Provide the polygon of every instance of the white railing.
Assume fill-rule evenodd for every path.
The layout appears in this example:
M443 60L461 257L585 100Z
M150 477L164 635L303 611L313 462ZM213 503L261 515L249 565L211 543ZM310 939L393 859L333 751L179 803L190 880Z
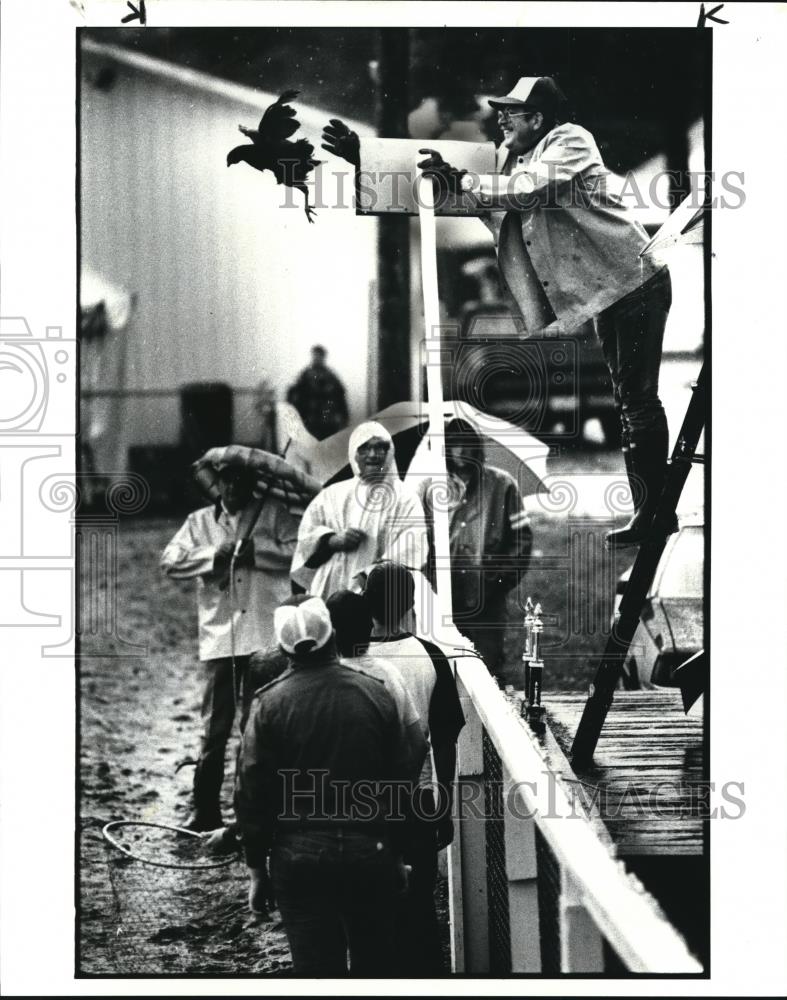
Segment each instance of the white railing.
M630 972L699 974L704 970L677 931L664 916L655 900L613 855L589 818L580 811L562 781L549 774L545 757L537 741L498 688L481 661L473 656L458 656L453 660L466 720L459 742L456 799L459 817L448 863L452 961L453 972L482 973L490 972L490 932L486 850L487 832L483 806L485 777L482 743L484 729L497 751L502 767L505 859L510 935L510 972L537 973L542 971L536 830L540 831L555 859L560 875L557 905L561 973L604 972L604 938Z

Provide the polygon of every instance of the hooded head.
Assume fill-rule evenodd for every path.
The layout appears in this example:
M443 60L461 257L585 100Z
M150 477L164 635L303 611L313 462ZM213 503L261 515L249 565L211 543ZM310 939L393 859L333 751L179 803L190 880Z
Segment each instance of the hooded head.
M461 418L456 418L446 423L445 430L446 465L449 473L459 476L463 481L468 482L479 474L484 462L484 450L483 439L474 425L465 419Z
M374 421L368 421L359 425L351 434L348 449L349 462L355 476L368 481L397 474L393 441L385 427Z

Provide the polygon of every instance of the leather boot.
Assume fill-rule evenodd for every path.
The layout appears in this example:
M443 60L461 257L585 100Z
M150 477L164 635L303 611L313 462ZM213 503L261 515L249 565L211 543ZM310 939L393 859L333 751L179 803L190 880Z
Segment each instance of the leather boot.
M619 548L639 545L648 538L651 533L654 514L664 486L667 452L667 430L666 425L647 436L643 435L632 441L630 450L624 454L635 510L634 514L625 527L608 532L604 538L608 548ZM677 531L677 517L673 514L662 529L665 535Z
M219 756L214 752L206 756L201 756L195 770L193 793L193 810L183 824L183 828L198 832L214 830L223 826L220 804L220 791L223 778L223 753Z

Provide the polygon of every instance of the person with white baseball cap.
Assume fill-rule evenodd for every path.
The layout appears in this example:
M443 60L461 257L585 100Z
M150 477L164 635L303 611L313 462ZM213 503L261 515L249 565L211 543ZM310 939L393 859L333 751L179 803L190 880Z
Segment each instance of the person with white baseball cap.
M402 720L394 699L380 680L339 662L329 610L322 598L302 594L287 601L274 612L275 638L291 660L288 670L257 691L239 752L234 804L246 857L261 907L275 895L287 934L296 974L313 977L346 977L348 950L351 976L377 977L394 974L394 902L404 874L399 851L407 826L407 793L411 776ZM270 856L270 885L265 874Z

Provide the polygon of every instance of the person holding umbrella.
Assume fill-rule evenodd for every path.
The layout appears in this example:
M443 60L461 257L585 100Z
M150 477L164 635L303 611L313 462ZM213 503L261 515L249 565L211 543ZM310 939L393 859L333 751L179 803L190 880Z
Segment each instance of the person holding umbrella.
M201 747L194 778L192 812L183 825L198 832L222 827L220 791L223 780L226 745L231 732L238 699L251 700L244 684L251 654L273 645L273 611L290 595L289 570L297 539L299 516L272 489L263 500L257 520L245 541L237 536L241 521L251 522L247 512L261 501L253 495L258 486L258 472L243 462L221 463L221 453L231 449L216 450L217 464L211 463L214 490L218 493L215 503L192 512L163 551L160 568L173 579L196 579L199 626L199 656L204 674Z
M503 642L508 619L507 598L528 568L533 538L520 491L513 476L485 462L483 439L475 426L466 419L455 418L445 425L446 468L449 478L449 537L451 560L451 582L454 624L465 637L471 640L491 672L498 677L503 666ZM443 485L426 478L419 485L430 528L433 516L433 495L436 488L438 499ZM430 576L433 572L433 552L430 552Z

